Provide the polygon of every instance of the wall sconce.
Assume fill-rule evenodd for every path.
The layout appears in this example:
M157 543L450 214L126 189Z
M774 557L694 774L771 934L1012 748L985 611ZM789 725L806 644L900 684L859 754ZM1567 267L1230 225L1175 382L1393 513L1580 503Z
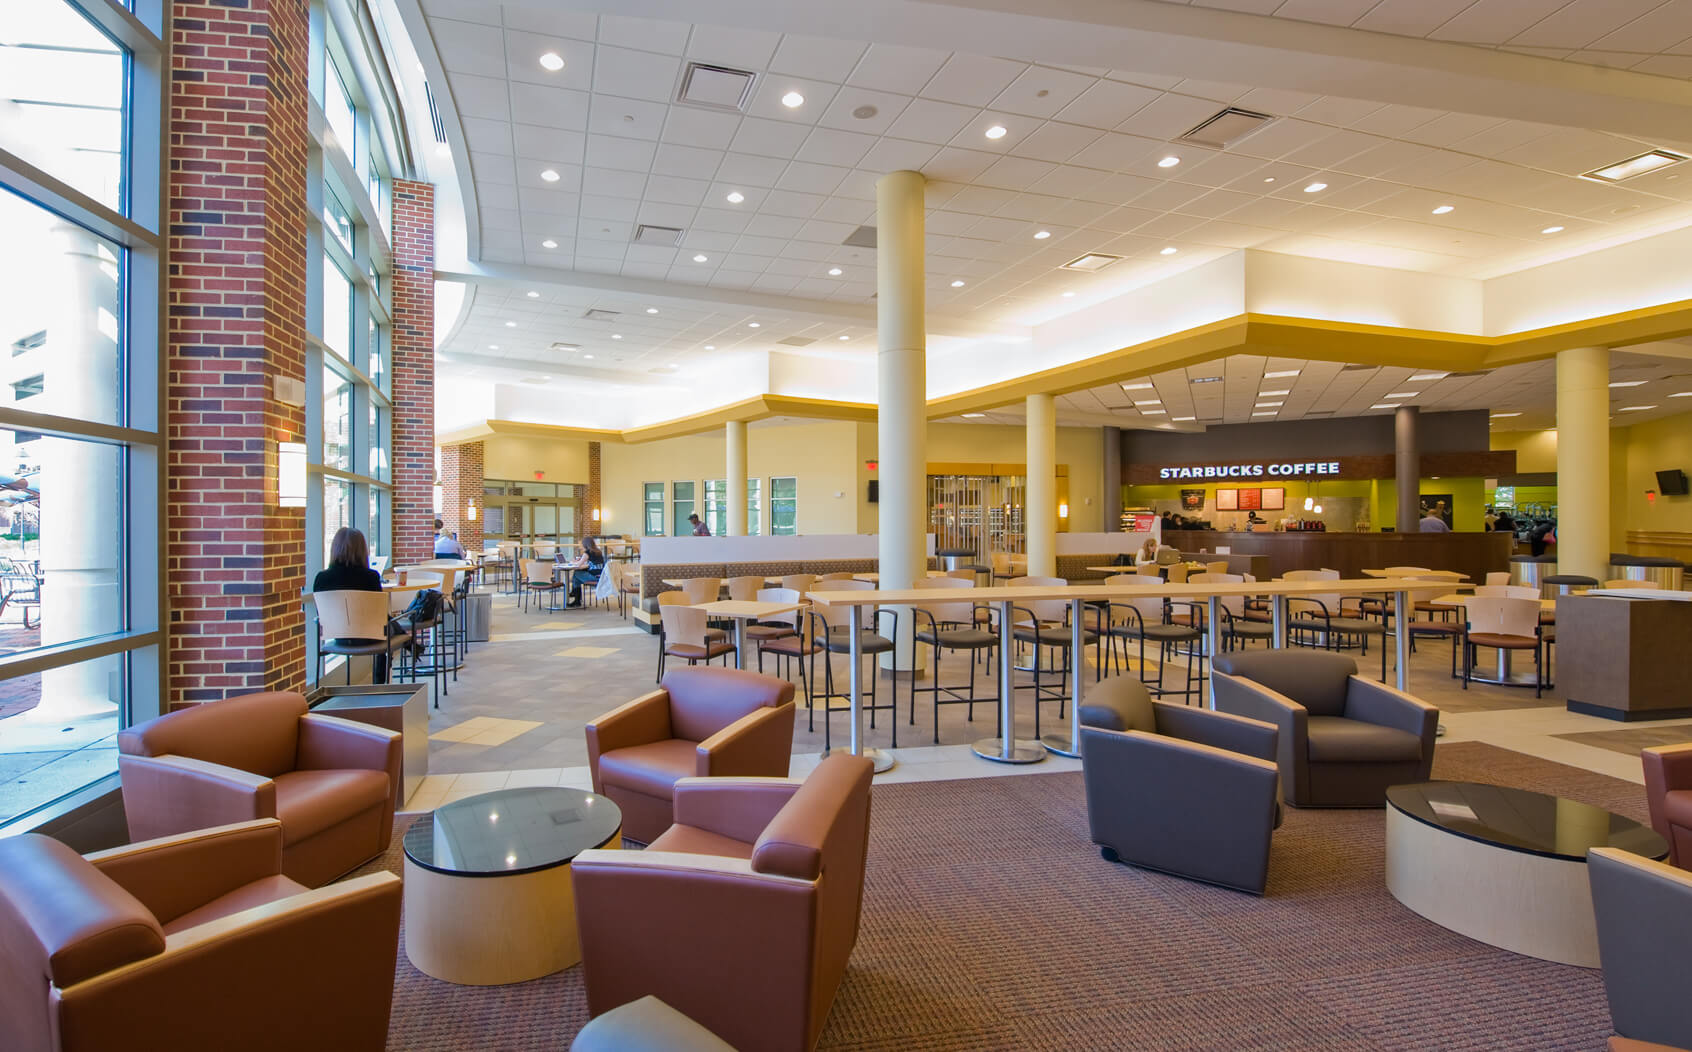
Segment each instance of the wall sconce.
M592 510L592 517L593 521L598 522L602 520L602 509L597 507Z
M305 507L307 503L307 456L305 443L299 442L278 442L277 447L278 483L278 504L282 507Z
M473 501L469 501L466 505L466 517L468 521L474 522L477 518L477 509Z
M1069 506L1065 503L1060 503L1058 510L1059 518L1066 519L1069 513Z

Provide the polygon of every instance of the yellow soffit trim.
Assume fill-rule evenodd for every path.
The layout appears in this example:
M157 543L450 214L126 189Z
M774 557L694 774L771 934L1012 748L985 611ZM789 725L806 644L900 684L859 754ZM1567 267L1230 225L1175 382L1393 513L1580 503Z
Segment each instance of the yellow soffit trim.
M584 428L519 421L491 419L485 423L491 434L554 439L567 439L605 442L620 440L620 432L613 429L602 429Z
M489 421L454 429L450 431L437 433L434 441L438 447L452 446L481 440L495 433Z

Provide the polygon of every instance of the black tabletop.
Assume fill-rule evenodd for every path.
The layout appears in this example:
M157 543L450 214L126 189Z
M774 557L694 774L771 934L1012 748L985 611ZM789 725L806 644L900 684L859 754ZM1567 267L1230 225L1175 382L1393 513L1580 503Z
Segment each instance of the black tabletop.
M455 876L493 876L526 873L566 864L582 851L605 846L617 835L622 823L621 811L611 800L580 789L533 787L492 791L447 804L415 822L405 833L403 847L408 860L433 871Z
M1500 847L1549 857L1583 862L1589 847L1614 847L1657 860L1667 857L1668 843L1649 827L1594 806L1545 794L1502 786L1462 782L1434 781L1390 787L1386 793L1388 805L1417 820L1467 838Z

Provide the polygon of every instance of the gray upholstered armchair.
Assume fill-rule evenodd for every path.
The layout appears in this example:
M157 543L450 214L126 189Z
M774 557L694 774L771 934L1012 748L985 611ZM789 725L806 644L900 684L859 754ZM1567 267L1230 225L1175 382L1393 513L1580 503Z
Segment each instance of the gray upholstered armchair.
M1387 786L1429 780L1439 710L1391 687L1357 676L1355 661L1343 655L1303 649L1278 649L1216 655L1213 666L1215 707L1220 711L1272 723L1279 728L1278 759L1285 803L1300 807L1382 807Z
M1272 724L1198 708L1152 701L1145 686L1135 677L1112 677L1088 691L1081 712L1081 749L1091 837L1107 859L1258 894L1265 888L1272 832L1280 823L1275 755L1278 732Z
M1639 1049L1663 1045L1675 1048L1692 1048L1692 1017L1685 1000L1684 952L1692 937L1692 874L1670 865L1614 848L1593 848L1587 858L1603 977L1614 1028L1626 1042L1612 1041L1612 1048Z

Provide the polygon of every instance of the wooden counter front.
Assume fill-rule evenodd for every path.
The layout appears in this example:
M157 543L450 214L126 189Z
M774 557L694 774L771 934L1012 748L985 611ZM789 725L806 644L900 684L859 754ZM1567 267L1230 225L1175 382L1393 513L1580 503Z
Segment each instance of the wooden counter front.
M1471 582L1482 583L1487 572L1508 571L1515 537L1507 532L1401 533L1283 532L1232 532L1175 530L1164 533L1164 541L1186 553L1229 547L1234 555L1267 557L1269 577L1279 577L1292 570L1325 568L1338 570L1342 578L1361 578L1363 570L1399 566L1414 566L1465 573Z
M1692 601L1637 599L1592 595L1564 595L1557 598L1556 677L1570 711L1624 721L1692 717L1685 681L1685 652L1692 639Z

